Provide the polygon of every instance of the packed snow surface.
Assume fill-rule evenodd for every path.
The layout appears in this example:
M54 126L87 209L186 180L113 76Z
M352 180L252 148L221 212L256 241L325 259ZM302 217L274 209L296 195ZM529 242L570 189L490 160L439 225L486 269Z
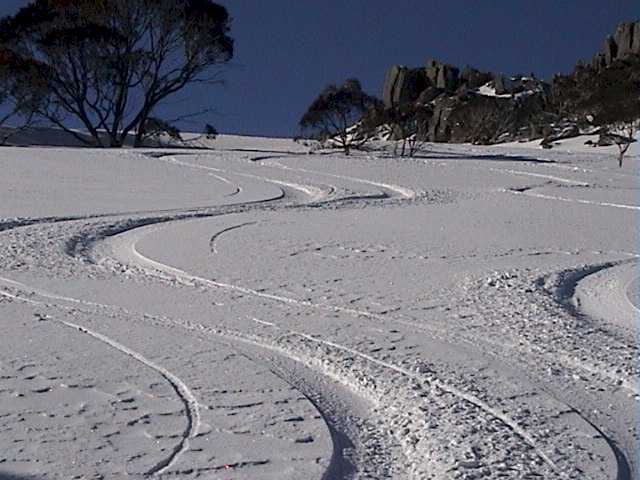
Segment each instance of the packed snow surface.
M417 159L401 159L382 154L308 154L292 141L221 136L214 150L98 150L71 148L3 148L0 157L0 478L38 479L198 478L207 479L638 479L636 411L640 392L636 378L638 290L636 227L639 207L636 151L619 170L612 151L583 148L575 143L544 152L529 145L490 147L428 145Z

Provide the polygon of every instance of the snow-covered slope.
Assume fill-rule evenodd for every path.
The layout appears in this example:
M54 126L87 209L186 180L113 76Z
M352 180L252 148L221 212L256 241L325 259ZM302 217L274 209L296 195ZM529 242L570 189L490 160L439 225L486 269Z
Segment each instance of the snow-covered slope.
M631 479L639 475L636 455L637 357L634 304L638 199L638 154L631 154L622 170L606 150L542 150L526 145L487 147L432 145L417 159L307 154L292 141L222 136L213 150L118 150L2 148L0 158L0 474L40 478L350 479L355 478L441 479L458 478Z

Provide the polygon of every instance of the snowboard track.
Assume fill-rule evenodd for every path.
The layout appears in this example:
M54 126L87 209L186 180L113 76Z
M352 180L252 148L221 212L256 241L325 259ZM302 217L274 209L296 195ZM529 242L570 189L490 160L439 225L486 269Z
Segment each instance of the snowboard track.
M53 319L56 323L80 332L89 336L95 340L103 343L125 355L132 358L141 364L154 371L167 381L183 405L184 415L186 419L186 426L181 436L180 442L175 446L167 457L161 460L146 472L145 477L161 475L169 470L189 448L189 440L197 435L200 424L200 415L198 401L187 385L179 377L160 365L148 359L138 352L105 335L78 324L58 319ZM1 296L26 303L35 306L49 306L45 303L31 300L0 290ZM83 302L73 299L68 299L79 303ZM18 284L24 289L29 287ZM18 282L8 281L12 283Z
M67 240L66 254L76 259L96 263L91 254L97 244L117 235L130 233L137 229L170 222L262 211L297 210L312 208L348 208L352 206L371 206L395 204L418 200L415 196L378 182L361 181L384 189L380 194L365 195L342 198L328 198L336 192L335 186L320 192L296 184L255 176L250 176L301 192L311 198L307 203L285 203L287 193L283 187L278 198L241 203L220 207L209 207L141 212L62 217L45 217L38 219L17 219L0 222L0 232L32 225L92 220L129 215L148 215L141 218L118 218L104 225L87 226L84 231ZM236 288L240 291L273 300L303 307L337 311L372 320L389 321L389 317L352 309L296 300L281 296L265 294L240 287L220 284L190 275L167 265L157 265L164 275L184 276L191 281L214 288ZM497 418L530 446L559 476L563 474L549 457L537 448L535 440L514 421L480 400L445 384L437 384L441 388ZM423 376L393 363L379 360L372 356L347 346L325 340L298 331L287 331L282 337L293 336L359 357L364 361L395 372L410 379L424 381ZM583 278L600 270L621 264L612 262L601 265L563 271L568 276L562 282L556 299L574 316L582 315L569 300L575 291L575 285ZM245 343L283 355L310 368L317 369L317 364L282 346L270 344L261 339L252 339L239 332L210 331L202 325L197 328L222 338ZM75 324L63 322L68 328L74 328L91 336L132 357L159 372L170 384L183 401L191 429L197 416L197 402L194 397L195 415L188 410L189 399L178 383L174 383L158 369L137 358L136 353L102 335ZM568 406L602 435L614 452L618 462L618 480L630 479L630 468L626 458L611 439L606 436L598 427L573 408ZM321 407L317 406L334 439L334 450L331 466L345 460L335 456L339 446L348 443L346 436L334 428L330 420L323 413ZM184 443L173 452L172 457L159 463L149 471L148 475L161 474L167 471L188 445L189 434L185 434ZM355 177L348 177L301 169L292 169L304 172L357 181ZM630 208L629 206L575 200L579 202L621 208ZM158 276L153 271L146 271L149 276ZM548 197L556 200L575 201L562 198ZM99 304L76 300L94 306ZM514 174L528 174L524 172L507 172ZM243 224L226 230L234 229L249 224ZM214 249L215 236L210 240ZM119 307L102 305L106 308ZM509 192L529 195L523 192ZM543 198L548 196L532 195ZM135 253L135 242L132 247Z
M194 276L173 267L168 266L147 258L140 254L135 248L135 242L130 246L135 256L143 260L144 264L137 266L142 266L144 274L161 278L167 274L187 286L208 286L215 289L221 288L230 289L287 304L305 308L315 308L351 314L357 317L380 321L389 321L389 318L363 311L303 301L277 295L267 294L242 287L225 284ZM453 386L438 382L431 382L443 390L474 406L497 419L519 437L530 447L560 476L566 476L545 453L538 448L534 439L512 419L474 396L461 391ZM323 344L351 355L356 355L368 362L400 374L410 379L424 381L423 377L407 369L391 363L381 361L369 355L339 344L313 337L302 332L290 331L284 331L283 336L298 336L311 342ZM619 459L621 472L627 463L625 458L617 448L614 452ZM570 409L586 422L594 425L574 408L567 405ZM614 446L614 442L603 434L609 445ZM135 228L127 231L119 232L125 234L131 233ZM285 355L292 356L291 352L283 351Z
M143 312L131 311L122 307L79 299L48 292L5 278L0 277L0 281L7 284L12 288L29 296L34 295L59 302L55 303L38 301L0 288L0 296L19 302L38 307L56 308L75 313L80 312L88 316L94 315L96 311L117 319L127 318L138 322L168 328L180 328L192 333L203 334L221 341L235 350L242 352L241 346L248 346L262 350L293 361L307 368L309 361L275 343L238 331L224 330L201 324ZM345 424L345 416L351 415L349 411L330 409L323 400L325 393L314 388L313 382L308 382L304 377L287 371L286 367L275 365L271 359L252 350L251 354L241 353L255 364L257 357L261 362L267 362L269 370L275 375L305 396L318 411L326 425L332 438L333 448L330 462L322 478L326 480L350 480L363 465L355 465L352 458L344 456L345 450L349 450L361 441L356 432L348 432L342 429ZM197 400L186 384L171 372L147 359L135 351L108 337L79 324L56 319L60 324L100 341L154 370L167 380L184 405L187 427L182 437L182 441L173 449L171 454L148 470L145 476L156 476L168 473L177 462L182 454L189 449L189 439L197 435L200 422L199 409ZM391 454L378 449L376 454L390 456ZM380 439L386 435L380 430L377 435ZM65 304L69 303L82 306L71 307ZM376 424L370 424L374 429ZM379 445L382 450L386 447ZM363 463L369 460L364 458Z

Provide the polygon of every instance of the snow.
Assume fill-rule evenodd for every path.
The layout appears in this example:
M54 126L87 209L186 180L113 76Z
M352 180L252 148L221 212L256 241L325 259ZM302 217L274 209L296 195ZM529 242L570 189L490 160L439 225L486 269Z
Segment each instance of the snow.
M513 94L512 93L498 94L494 85L493 80L481 86L476 90L479 95L497 98L508 98L506 99L515 98L520 98L532 95L540 91L534 89L526 90ZM523 81L530 80L525 77L522 78Z
M208 150L158 149L1 148L0 153L0 420L0 474L37 478L334 479L373 478L426 479L471 478L620 479L637 477L635 410L638 402L636 324L638 288L636 234L639 159L635 144L620 170L612 148L589 148L584 138L563 140L553 150L541 150L536 143L493 146L430 145L414 160L356 152L348 158L337 153L310 154L292 140L220 136Z
M492 97L503 98L510 98L514 95L510 94L497 94L495 87L492 85L492 81L486 84L479 87L478 92L480 95Z

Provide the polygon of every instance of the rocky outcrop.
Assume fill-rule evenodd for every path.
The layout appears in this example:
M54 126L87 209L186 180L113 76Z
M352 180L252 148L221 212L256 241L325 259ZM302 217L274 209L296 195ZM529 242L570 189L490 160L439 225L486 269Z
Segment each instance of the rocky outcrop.
M409 68L402 66L394 66L387 73L383 94L385 110L382 115L392 132L391 138L399 137L394 132L394 119L401 118L413 110L422 112L420 122L426 122L420 129L423 139L434 142L460 142L493 143L515 137L524 130L530 131L529 125L532 115L542 110L545 100L548 85L532 77L512 77L484 72L468 67L462 71L451 65L431 59L424 68ZM367 123L377 126L373 117ZM431 114L425 115L425 110Z
M626 59L633 55L640 55L640 21L637 22L623 23L618 26L614 35L607 38L604 45L603 52L596 55L591 63L594 68L605 68L611 65L617 59Z
M397 88L398 81L401 74L402 67L393 65L387 72L383 89L383 101L386 108L391 108L393 105L393 100L395 92Z
M468 89L477 89L486 84L490 82L494 79L494 75L490 73L480 71L468 66L466 66L462 71L460 75L460 81L467 86Z
M616 42L613 37L609 37L605 40L604 51L605 65L611 65L618 55L618 47Z
M615 36L615 40L618 48L618 55L622 58L634 53L640 53L638 50L634 51L634 41L636 36L640 34L640 22L636 23L624 23L618 26Z
M447 64L442 63L436 60L430 60L427 64L425 71L427 77L430 81L432 86L448 91L454 91L459 85L458 81L459 79L459 71L457 68Z
M393 66L388 72L386 78L383 93L383 100L386 108L392 108L410 102L416 101L420 94L431 85L424 70L420 69L412 69L402 66Z
M431 59L425 68L409 68L402 66L393 66L387 73L383 90L383 99L386 109L417 101L426 90L435 89L453 92L460 85L459 76L459 70L455 67Z
M618 68L624 74L637 71L635 56L640 56L640 21L620 24L614 34L606 39L603 51L597 54L589 65L580 63L572 75L555 77L553 86L532 76L509 76L483 72L467 66L462 71L451 65L432 59L422 68L392 67L387 74L383 93L385 109L380 120L394 132L393 128L400 120L413 112L421 112L421 116L412 119L413 124L422 122L419 131L424 140L435 142L458 142L493 143L544 138L549 146L559 139L579 134L585 126L594 122L593 116L589 119L576 110L572 96L577 91L589 96L592 83L583 80L590 75L597 78ZM405 129L400 129L391 137L400 138Z
M529 139L536 136L550 120L544 111L545 105L544 99L540 96L531 96L520 98L503 98L469 94L438 98L434 103L433 112L425 140L435 142L490 144L502 142Z

